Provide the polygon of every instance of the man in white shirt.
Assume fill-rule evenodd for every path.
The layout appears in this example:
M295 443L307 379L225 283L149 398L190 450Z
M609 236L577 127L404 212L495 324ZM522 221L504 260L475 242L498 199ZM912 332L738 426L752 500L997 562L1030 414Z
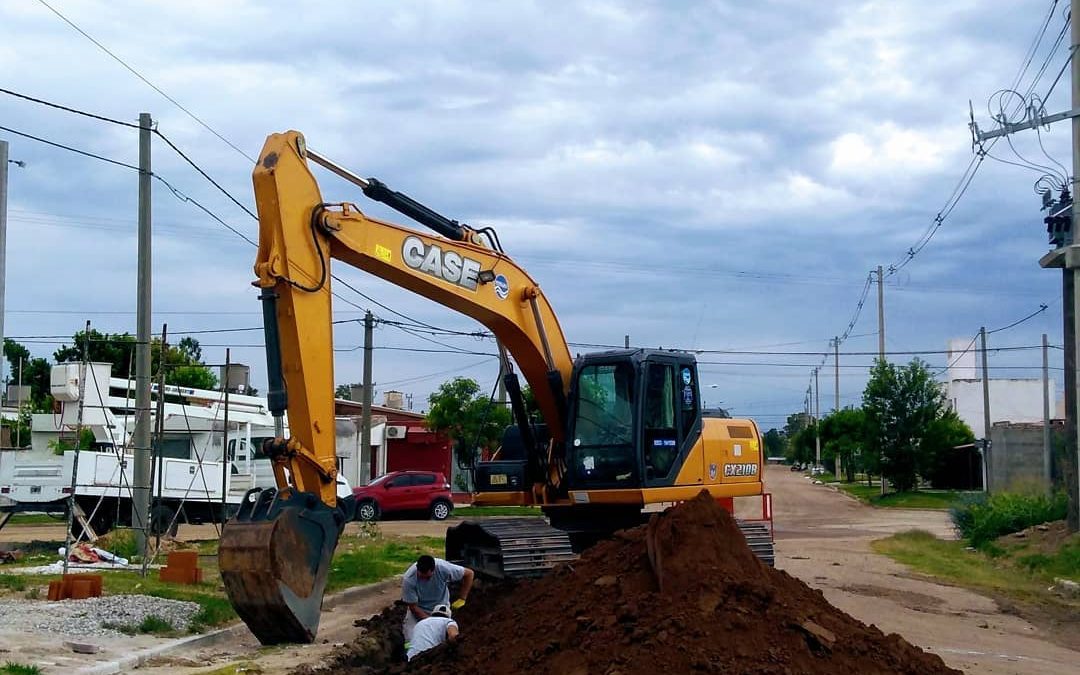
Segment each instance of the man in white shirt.
M429 555L423 555L405 571L402 581L402 600L408 606L403 620L403 631L406 650L410 647L414 628L419 621L428 618L433 608L438 605L447 605L456 610L463 606L472 586L474 575L473 571L463 567ZM451 606L449 591L449 583L461 581L459 597Z
M439 604L433 608L428 618L420 620L414 628L411 643L406 654L408 661L420 653L435 647L447 641L454 641L458 636L459 632L457 623L451 619L450 607L445 604Z

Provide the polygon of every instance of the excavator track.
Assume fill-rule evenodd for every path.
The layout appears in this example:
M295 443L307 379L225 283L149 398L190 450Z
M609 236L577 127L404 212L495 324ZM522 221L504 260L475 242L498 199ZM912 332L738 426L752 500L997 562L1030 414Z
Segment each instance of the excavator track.
M762 523L754 522L736 521L744 536L751 551L768 566L775 566L775 555L773 537L768 527Z
M448 529L446 539L446 558L486 576L496 578L525 578L542 576L557 565L577 559L569 533L551 526L540 518L493 518L482 521L467 521ZM739 521L738 525L753 553L767 565L774 566L775 556L772 534L764 524Z
M494 518L481 521L467 521L448 529L446 540L447 559L464 565L486 576L498 578L521 578L541 576L559 564L571 561L577 557L572 548L569 535L564 531L551 527L541 518Z

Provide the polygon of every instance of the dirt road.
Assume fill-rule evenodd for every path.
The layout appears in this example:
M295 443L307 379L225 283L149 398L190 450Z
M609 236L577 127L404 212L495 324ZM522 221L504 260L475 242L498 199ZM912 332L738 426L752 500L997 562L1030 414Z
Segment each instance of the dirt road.
M1051 642L1052 636L1016 616L1005 614L993 600L967 590L936 583L911 573L907 568L871 551L869 542L889 534L917 528L945 537L954 536L945 511L874 509L825 486L816 486L801 475L776 466L767 472L768 488L773 492L776 527L777 566L820 590L831 603L864 622L875 624L884 631L900 633L910 642L940 655L950 665L971 673L1048 675L1074 671L1080 661L1080 653Z

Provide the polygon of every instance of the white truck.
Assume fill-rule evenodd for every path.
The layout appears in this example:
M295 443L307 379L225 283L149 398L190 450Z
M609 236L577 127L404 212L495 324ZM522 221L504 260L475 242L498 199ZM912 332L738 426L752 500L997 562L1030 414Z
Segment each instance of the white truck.
M0 451L0 528L14 512L66 513L72 489L76 429L85 429L74 487L75 501L97 535L117 525L131 526L134 457L131 442L134 425L134 384L126 379L110 377L111 364L96 363L85 366L76 363L53 366L50 391L61 407L59 413L34 415L30 449ZM225 393L166 385L164 391L162 434L153 443L150 527L157 534L174 534L179 523L220 522L233 513L249 488L274 486L272 470L260 451L262 441L274 435L273 419L263 398L230 393L226 418ZM152 428L157 428L157 385L152 388ZM338 496L352 495L347 480L339 478Z

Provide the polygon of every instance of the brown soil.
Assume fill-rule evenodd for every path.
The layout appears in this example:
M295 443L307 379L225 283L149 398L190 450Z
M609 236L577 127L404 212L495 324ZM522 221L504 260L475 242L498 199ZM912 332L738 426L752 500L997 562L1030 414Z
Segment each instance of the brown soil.
M1030 527L1020 532L1001 536L995 540L995 544L1003 548L1011 550L1023 549L1025 554L1030 553L1040 553L1048 555L1056 554L1063 546L1075 537L1080 539L1080 535L1069 533L1066 520L1060 520Z
M648 525L623 532L589 550L582 558L542 579L475 592L458 618L463 636L459 641L424 653L407 666L399 661L401 606L368 621L362 638L338 651L325 667L314 672L327 675L466 672L505 675L528 672L558 675L619 675L696 672L725 672L755 674L836 673L929 675L960 672L947 667L938 656L925 653L895 634L887 635L852 618L829 604L821 593L788 574L761 564L747 547L732 517L705 494L654 517Z

